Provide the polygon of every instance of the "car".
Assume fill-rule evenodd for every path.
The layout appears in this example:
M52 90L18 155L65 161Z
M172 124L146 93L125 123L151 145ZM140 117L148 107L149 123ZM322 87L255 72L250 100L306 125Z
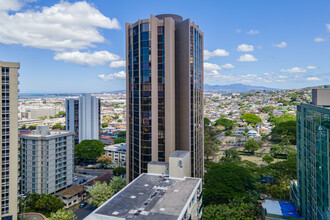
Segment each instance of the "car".
M81 180L80 179L79 184L82 184L84 182Z
M73 180L74 182L78 180L77 176L76 178L75 176Z
M94 165L89 165L86 167L90 168L94 167Z
M84 175L89 175L89 173L87 172L83 172Z
M88 205L88 202L84 202L80 204L79 208L83 208Z

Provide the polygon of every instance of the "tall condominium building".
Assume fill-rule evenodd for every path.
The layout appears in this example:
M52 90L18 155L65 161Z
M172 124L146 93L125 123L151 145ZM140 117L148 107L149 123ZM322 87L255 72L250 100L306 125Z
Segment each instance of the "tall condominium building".
M2 130L0 138L2 143L1 158L1 162L2 166L1 171L1 197L1 201L0 205L1 209L1 218L6 220L17 219L17 201L18 179L18 103L18 70L20 67L20 63L4 62L0 62L2 91L1 100L2 98L1 119L2 124L1 128Z
M127 161L127 177L129 182L141 174L147 172L147 164L151 161L167 162L170 154L177 150L188 150L191 154L191 177L203 177L203 147L203 35L198 26L188 19L184 20L179 15L161 15L155 16L151 15L150 19L143 19L131 24L126 24L126 42L127 78L126 82L127 92L127 150L128 154Z
M39 193L51 194L69 186L73 183L74 169L74 158L73 154L74 142L74 132L66 131L50 130L48 125L43 125L41 126L37 126L36 130L29 134L22 135L20 140L22 151L22 193Z
M75 135L75 145L79 143L84 140L99 139L100 129L100 99L95 97L90 94L84 94L78 98L66 99L66 130L74 131Z
M297 133L298 167L298 179L295 193L297 198L298 208L300 209L301 213L306 219L325 220L329 220L330 188L330 155L330 88L324 89L312 90L313 100L312 104L302 104L297 106Z

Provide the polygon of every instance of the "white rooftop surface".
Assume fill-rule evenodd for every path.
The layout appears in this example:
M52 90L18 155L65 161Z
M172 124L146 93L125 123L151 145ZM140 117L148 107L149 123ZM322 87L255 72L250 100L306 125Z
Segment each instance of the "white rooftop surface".
M195 178L185 178L183 179L166 177L161 175L149 174L143 173L136 179L115 195L95 211L85 218L85 220L99 220L122 219L144 219L167 220L178 219L180 215L184 215L184 211L188 206L187 202L193 197L191 197L201 183L201 179Z
M266 199L264 203L262 203L262 207L266 209L268 214L282 215L281 207L278 201L267 200Z

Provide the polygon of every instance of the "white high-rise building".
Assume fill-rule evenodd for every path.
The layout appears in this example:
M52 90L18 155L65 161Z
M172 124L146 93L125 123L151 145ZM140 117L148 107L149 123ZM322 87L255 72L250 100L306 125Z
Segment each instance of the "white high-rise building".
M36 130L29 134L21 135L22 159L22 192L39 193L51 194L69 186L73 184L74 166L74 158L73 154L74 142L74 133L70 131L50 130L48 125L44 125L40 126L37 126Z
M84 140L88 140L99 139L100 125L100 99L95 97L90 94L84 94L78 98L66 99L66 130L75 131L75 144L77 144Z

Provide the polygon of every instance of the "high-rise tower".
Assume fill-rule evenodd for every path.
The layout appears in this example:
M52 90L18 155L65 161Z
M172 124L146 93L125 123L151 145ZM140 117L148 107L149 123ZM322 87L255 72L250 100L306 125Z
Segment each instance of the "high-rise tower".
M294 185L293 190L294 199L299 210L305 219L318 220L329 220L330 200L330 163L329 159L330 151L330 88L326 88L322 89L312 89L312 104L301 104L297 106L297 152L298 172L297 174L298 178L297 185Z
M0 187L1 195L1 201L0 205L1 209L1 219L9 220L12 219L17 219L17 201L18 179L18 117L17 119L18 111L18 71L20 64L18 63L6 62L0 62L2 93L1 98L2 102L1 115L1 135L0 137L2 145L1 156L1 162L2 166L1 171L1 189Z
M100 99L95 97L90 94L84 94L78 98L66 99L66 130L75 131L75 145L79 143L84 140L90 140L94 139L98 140L100 132Z
M203 34L195 24L188 19L184 20L179 15L166 15L151 16L150 19L142 19L133 24L126 24L126 42L127 78L126 82L127 90L127 177L130 182L142 173L147 172L147 164L151 161L168 161L170 155L176 150L187 150L191 152L191 177L202 177L204 164L203 141Z

